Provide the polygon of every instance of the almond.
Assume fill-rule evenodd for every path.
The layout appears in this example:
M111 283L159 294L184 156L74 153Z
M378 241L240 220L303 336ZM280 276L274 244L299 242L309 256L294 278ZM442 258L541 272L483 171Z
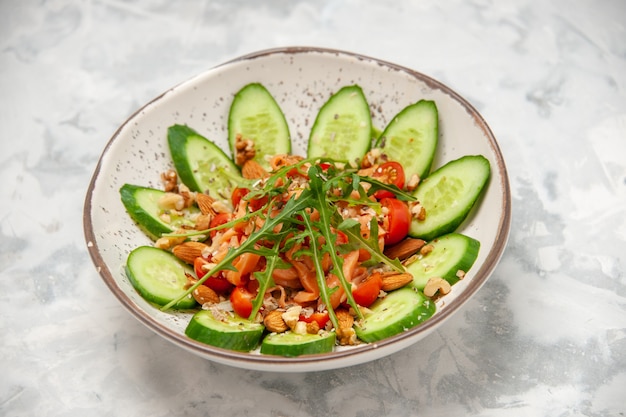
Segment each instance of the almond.
M416 253L424 246L426 242L421 239L406 238L398 243L385 249L384 254L391 259L396 259L403 260L408 258Z
M213 303L211 304L217 303L220 301L219 297L215 291L209 287L205 285L200 285L195 289L193 290L192 295L197 302L202 305L206 303Z
M246 160L242 167L241 171L244 178L249 179L255 179L268 178L269 174L257 161L250 159Z
M196 258L202 256L203 251L209 247L205 244L200 242L191 241L187 241L173 247L172 251L175 256L181 260L189 264L193 264Z
M395 290L404 286L408 284L413 281L413 276L409 273L388 272L381 274L382 280L382 285L381 289L386 292Z
M207 194L199 193L196 196L196 200L199 208L202 214L206 215L210 215L214 216L216 213L213 208L213 204L215 200Z
M289 328L282 317L283 311L273 310L266 314L264 318L263 322L266 328L271 332L280 333L285 332Z

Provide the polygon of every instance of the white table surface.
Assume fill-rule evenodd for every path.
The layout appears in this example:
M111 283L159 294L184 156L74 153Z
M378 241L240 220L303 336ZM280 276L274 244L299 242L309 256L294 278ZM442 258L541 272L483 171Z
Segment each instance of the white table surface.
M623 0L389 1L240 1L1 0L0 15L0 415L7 416L510 416L625 416L626 410L626 4ZM139 107L168 88L222 62L256 50L289 45L320 46L358 52L409 67L440 80L468 99L483 115L497 137L507 163L513 195L513 221L509 244L497 269L475 298L434 334L397 354L366 364L338 370L306 374L277 374L237 369L203 360L161 339L133 318L103 284L87 253L82 228L83 197L101 151L117 127Z

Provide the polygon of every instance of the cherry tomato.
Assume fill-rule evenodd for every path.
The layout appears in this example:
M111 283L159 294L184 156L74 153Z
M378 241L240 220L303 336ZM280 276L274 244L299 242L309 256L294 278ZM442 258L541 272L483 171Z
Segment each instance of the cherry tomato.
M231 195L231 200L234 207L236 207L241 201L249 192L249 189L245 188L236 187L233 191ZM260 198L253 198L249 200L248 205L251 211L256 211L262 207L266 204L268 200L268 196L264 196Z
M217 215L212 218L210 222L209 227L212 228L222 225L229 222L230 220L230 215L227 213L218 213ZM212 230L208 233L212 239L214 238L218 231L219 230Z
M387 161L376 168L372 176L379 181L388 184L396 185L400 190L404 187L405 179L405 174L402 166L400 163L393 161ZM395 196L391 191L383 190L379 190L374 193L374 197L379 200L386 198L392 198Z
M403 202L394 198L383 198L380 202L383 207L387 209L387 232L384 236L385 245L391 245L397 243L406 237L408 233L411 221L410 211L407 205Z
M249 190L247 188L235 187L231 195L231 200L234 207L237 207L243 197L248 194Z
M325 312L315 312L310 315L311 316L305 317L304 315L300 315L299 320L308 323L312 323L314 320L319 325L320 329L324 328L329 320L329 314L326 310Z
M382 287L382 278L380 273L375 272L357 285L358 286L352 288L352 294L357 304L364 307L369 307L377 299Z
M252 301L255 295L249 291L244 287L235 287L231 293L230 297L230 301L232 306L235 313L244 318L248 318L252 311L253 306Z
M203 283L218 293L226 293L232 289L233 285L229 282L226 279L221 272L213 276L210 277ZM203 268L203 265L208 264L210 261L202 257L197 257L194 262L194 268L197 278L201 279L208 271Z

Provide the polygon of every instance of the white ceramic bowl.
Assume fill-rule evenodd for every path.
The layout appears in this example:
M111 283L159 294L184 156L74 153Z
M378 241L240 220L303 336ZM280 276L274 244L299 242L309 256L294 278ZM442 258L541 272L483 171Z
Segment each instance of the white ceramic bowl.
M133 315L157 334L189 351L214 361L242 368L284 372L314 371L338 368L366 362L391 354L418 341L443 324L480 288L495 268L505 247L510 227L510 192L505 164L495 139L484 120L468 102L444 85L418 72L372 58L342 51L313 48L293 47L262 51L239 58L211 69L167 91L137 111L113 135L100 158L87 193L84 211L84 227L88 250L97 269L112 292ZM435 100L440 118L440 142L432 168L467 154L482 154L491 161L492 175L487 189L470 216L458 230L481 241L479 257L465 279L453 286L453 290L439 301L437 313L428 321L399 335L371 344L339 349L333 353L294 358L280 357L223 350L186 338L184 331L190 316L174 312L162 312L142 299L133 288L124 272L125 259L131 250L150 241L133 222L120 202L119 189L125 182L160 188L160 172L173 167L166 141L166 128L175 123L188 125L227 150L227 116L234 93L249 82L261 82L273 94L286 116L292 134L294 154L305 155L309 131L319 108L331 94L346 85L356 83L361 86L370 104L374 125L382 129L401 108L420 99Z

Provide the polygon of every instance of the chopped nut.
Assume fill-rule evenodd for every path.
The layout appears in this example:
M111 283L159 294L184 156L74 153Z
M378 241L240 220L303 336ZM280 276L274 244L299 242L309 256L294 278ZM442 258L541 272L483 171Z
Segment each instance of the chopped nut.
M155 243L155 247L162 249L169 249L176 245L181 243L184 242L185 238L183 237L160 237Z
M307 332L307 323L303 321L298 321L294 324L296 325L291 329L293 333L298 334L306 334Z
M217 213L229 213L232 211L231 210L224 202L217 200L211 204L212 209Z
M427 244L420 249L420 254L424 256L428 254L434 250L434 246L431 244Z
M299 319L300 314L302 310L301 306L299 305L288 308L281 316L289 328L294 329Z
M386 292L395 290L402 287L408 284L413 281L413 276L409 273L399 273L394 271L392 272L381 273L382 285L381 289Z
M247 179L257 179L268 178L269 174L259 163L251 159L249 159L243 164L241 172L243 177Z
M409 179L405 186L408 191L414 191L417 187L419 184L421 180L418 174L413 174Z
M357 343L356 333L353 328L354 321L354 317L346 310L341 309L336 311L336 314L338 323L338 327L336 330L338 341L340 345L353 345Z
M313 321L309 323L306 323L306 332L310 334L316 334L319 332L320 328L319 323L318 325L317 321Z
M426 218L426 211L424 207L418 202L415 202L410 204L410 212L412 216L413 217L417 220L420 221L424 221Z
M198 230L206 230L210 228L210 223L213 217L212 215L208 214L201 214L196 218L195 223L195 229Z
M388 257L392 259L396 259L403 260L408 258L416 253L424 246L426 242L421 239L406 238L398 243L385 249L384 254Z
M195 201L195 193L192 193L188 187L183 184L179 185L178 190L179 196L180 194L183 199L185 208L191 207Z
M441 295L445 295L449 293L451 289L450 285L445 279L438 277L431 277L428 281L423 291L424 295L428 297L432 297L436 295L436 294Z
M379 148L374 148L367 152L363 158L361 162L361 168L369 168L376 164L378 162L382 155L382 150Z
M209 303L214 304L220 301L219 297L215 291L209 287L205 285L200 285L195 289L193 290L192 295L197 302L202 305Z
M181 210L185 207L185 203L184 199L181 195L174 193L170 192L166 192L163 196L160 197L157 203L160 208L164 210Z
M289 328L282 317L283 312L278 310L273 310L266 314L263 322L266 328L271 332L280 333L284 332L289 329Z
M253 159L256 153L253 141L248 139L244 139L241 134L237 134L235 141L235 163L239 166L243 166L246 161Z
M459 269L456 273L457 279L458 277L460 281L461 280L465 278L466 272L462 270Z
M175 170L169 170L167 171L162 173L161 175L161 179L164 185L164 190L167 192L176 192L177 188L177 174Z
M189 264L193 264L196 258L202 256L203 251L209 246L205 244L200 242L191 241L187 241L173 247L172 251L175 256L181 260Z

